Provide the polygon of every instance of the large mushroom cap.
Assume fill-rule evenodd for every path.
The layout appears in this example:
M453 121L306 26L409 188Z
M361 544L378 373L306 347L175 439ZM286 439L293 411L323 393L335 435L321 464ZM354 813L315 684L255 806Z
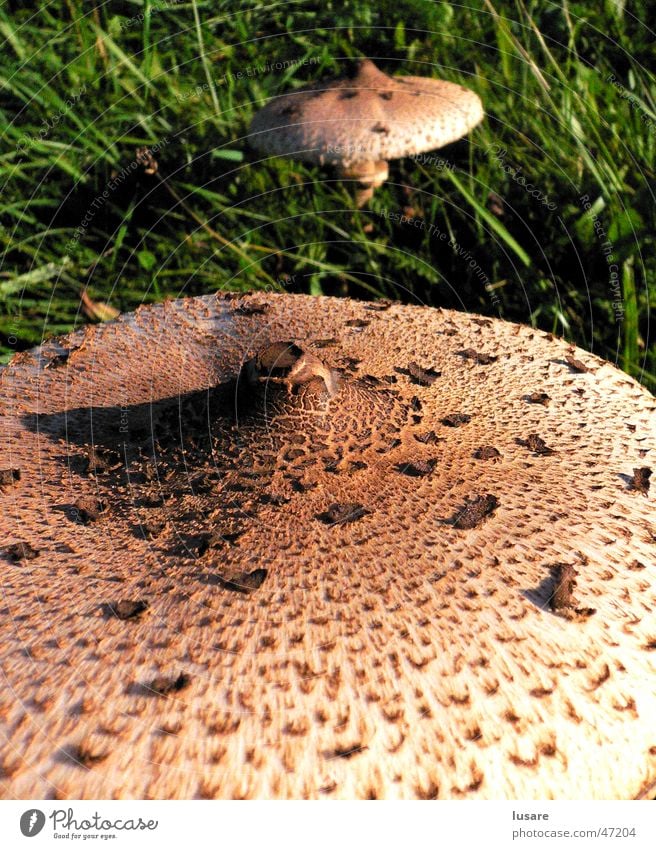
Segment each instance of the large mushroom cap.
M656 562L656 524L649 478L655 447L655 399L607 362L527 327L427 308L281 295L206 297L160 304L46 344L0 370L3 609L0 621L2 788L8 798L148 798L245 797L632 798L656 779Z
M369 60L362 60L353 75L316 84L312 87L275 98L254 116L249 133L249 141L258 151L278 155L291 154L310 162L348 167L359 162L393 159L436 149L461 138L481 121L484 113L480 99L474 92L448 81L412 76L392 77L382 72Z

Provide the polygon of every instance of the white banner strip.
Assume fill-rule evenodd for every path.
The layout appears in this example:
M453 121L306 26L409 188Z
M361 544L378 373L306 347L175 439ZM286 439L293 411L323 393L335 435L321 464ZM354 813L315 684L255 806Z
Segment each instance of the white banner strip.
M537 847L630 847L634 849L656 848L656 808L647 802L472 802L460 801L410 802L329 802L148 801L47 802L37 801L0 801L0 844L2 848L68 846L73 843L127 847L212 847L284 849L338 849L404 849L408 847L479 847L483 849Z

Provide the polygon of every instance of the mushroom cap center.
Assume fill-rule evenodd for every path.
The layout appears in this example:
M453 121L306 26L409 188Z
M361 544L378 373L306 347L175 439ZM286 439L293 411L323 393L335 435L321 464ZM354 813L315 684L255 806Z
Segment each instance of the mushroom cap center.
M354 463L365 464L367 460L390 449L409 417L409 409L394 390L378 384L377 380L351 377L346 370L331 367L313 352L304 350L291 342L276 342L266 347L245 363L237 380L235 425L232 432L254 464L259 466L264 460L280 471L301 470L313 466L336 468Z

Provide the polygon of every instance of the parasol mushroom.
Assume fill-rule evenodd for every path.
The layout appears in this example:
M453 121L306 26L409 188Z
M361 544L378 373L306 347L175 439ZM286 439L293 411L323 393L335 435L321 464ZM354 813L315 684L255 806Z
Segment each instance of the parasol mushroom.
M0 689L1 785L6 798L351 798L590 799L639 797L656 779L656 630L656 525L649 482L656 436L654 397L610 364L531 328L443 310L299 296L259 295L173 300L46 343L0 369L1 469L10 470L0 494L3 583L0 659L5 685Z
M249 130L249 141L256 150L267 154L295 156L307 162L335 166L341 177L356 180L366 188L357 196L361 206L388 177L388 160L417 154L442 147L463 137L481 121L484 115L481 100L474 92L452 82L413 76L390 76L379 70L370 59L357 61L351 75L315 84L311 87L276 97L255 115Z

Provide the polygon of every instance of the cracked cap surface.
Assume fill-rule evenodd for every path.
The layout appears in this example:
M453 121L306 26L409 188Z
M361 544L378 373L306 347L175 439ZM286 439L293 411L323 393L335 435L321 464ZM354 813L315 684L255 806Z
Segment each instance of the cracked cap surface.
M88 328L18 356L0 372L3 615L0 621L0 733L3 737L0 783L5 798L633 798L656 778L656 627L656 525L649 482L656 436L654 397L608 363L530 328L448 311L286 295L197 298L145 307L110 324Z

